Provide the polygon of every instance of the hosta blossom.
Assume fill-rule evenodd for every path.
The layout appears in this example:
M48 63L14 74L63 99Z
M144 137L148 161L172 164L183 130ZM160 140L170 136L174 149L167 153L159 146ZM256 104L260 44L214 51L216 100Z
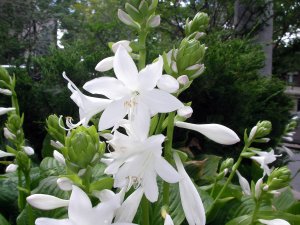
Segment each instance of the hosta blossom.
M16 109L12 107L8 108L0 107L0 115L3 115L7 113L15 110Z
M38 218L35 222L36 225L102 225L134 225L131 223L124 223L120 222L114 223L112 221L114 217L116 209L120 207L120 196L119 196L108 190L101 191L102 201L97 206L93 207L91 202L89 198L86 193L76 186L73 186L72 193L69 201L57 198L52 196L52 200L48 195L40 195L36 197L36 195L28 196L27 201L33 206L42 209L52 209L60 207L68 207L68 219L62 219ZM47 205L51 205L51 208L47 207Z
M125 135L115 131L113 139L108 142L111 147L113 147L114 151L104 155L111 161L108 161L108 166L105 171L105 173L113 175L115 179L114 186L117 187L121 187L127 184L129 177L129 186L132 184L137 187L141 186L148 200L154 203L158 198L158 187L156 179L157 175L158 175L164 180L170 183L175 183L179 181L179 176L175 169L162 157L162 144L165 138L162 134L148 137L149 127L149 120L145 120L144 123L135 123L135 122L125 125L128 135Z
M258 221L263 224L270 225L290 225L290 223L285 220L281 219L275 219L271 220L259 219Z
M250 157L251 159L256 161L256 162L260 164L260 166L264 171L264 175L267 174L269 176L271 172L271 170L268 165L269 164L273 163L276 159L276 157L282 156L280 155L276 155L274 154L274 150L269 151L271 152L259 151L252 151L258 155L259 156L254 156Z
M103 95L113 101L105 108L99 122L99 130L103 130L113 126L128 114L130 120L134 119L137 114L142 114L142 119L148 117L157 113L165 113L173 111L183 107L183 104L175 97L167 92L155 88L159 79L162 77L163 60L160 56L157 61L138 72L136 65L124 47L120 45L116 53L113 64L114 64L114 71L117 78L109 77L102 77L94 79L86 83L83 87L84 89L93 94L98 94Z
M175 121L175 126L196 131L202 134L208 138L218 143L225 145L231 145L236 143L240 141L240 140L236 133L232 130L227 127L224 126L219 124L194 124L183 122L177 121L176 123Z
M179 188L182 206L187 220L190 225L205 225L206 221L205 210L202 201L198 192L196 188L191 180L189 176L186 172L182 163L178 155L174 153L174 157L175 161L179 174L182 177L179 181Z
M251 194L251 191L249 182L238 172L240 171L236 171L236 172L238 176L239 182L244 194L248 196L252 195Z

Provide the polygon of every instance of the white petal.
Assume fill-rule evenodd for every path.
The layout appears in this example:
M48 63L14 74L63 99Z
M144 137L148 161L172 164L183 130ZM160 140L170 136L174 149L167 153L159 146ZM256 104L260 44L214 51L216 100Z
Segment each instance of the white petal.
M28 146L24 146L23 149L25 153L29 156L33 155L34 153L34 149L32 147Z
M250 186L248 181L238 172L240 171L236 171L236 173L237 173L240 185L245 195L246 195L250 196L251 194Z
M127 110L124 103L130 99L129 97L125 97L119 100L116 100L109 104L102 114L100 118L99 123L98 129L101 131L112 127L118 122L124 118L127 113Z
M14 134L10 131L9 130L8 128L4 127L3 129L4 133L4 137L7 139L12 139L12 140L16 138L16 135Z
M68 210L68 215L70 220L72 221L76 221L76 223L81 224L85 224L88 220L90 218L85 218L91 215L92 207L91 201L85 192L79 188L77 186L73 185L72 195L71 193L70 200Z
M62 177L57 179L57 184L60 189L65 191L69 191L73 189L72 188L73 183L69 178L65 177Z
M146 198L151 202L156 202L158 198L159 193L158 192L158 188L156 178L156 173L152 168L148 168L147 170L146 168L144 175L142 179L142 187L143 187Z
M177 110L177 114L182 117L188 119L186 118L190 118L192 116L193 110L190 106L185 106Z
M114 198L116 194L110 190L105 189L105 190L100 191L97 195L97 196L101 202L104 202L109 201Z
M50 195L40 194L35 194L26 198L27 202L32 206L39 209L46 210L50 210L62 207L67 207L69 204L69 200L66 200L55 197Z
M179 175L175 169L162 157L157 157L155 161L155 169L157 173L161 178L169 183L175 183L179 181Z
M12 156L16 156L14 154L10 153L0 150L0 158L5 157Z
M169 93L174 93L178 91L179 87L179 82L173 77L169 75L164 75L158 80L157 85L158 88Z
M0 94L5 94L3 95L11 96L12 94L12 92L8 89L4 89L0 88Z
M156 86L158 81L161 77L162 76L163 64L163 60L161 56L160 55L158 61L146 66L145 68L141 70L138 77L139 87L139 92L148 91L152 90Z
M95 70L100 72L104 72L112 69L113 67L114 56L110 57L108 57L102 60L96 65Z
M290 225L290 223L282 219L277 219L269 220L259 219L258 221L264 224L269 225Z
M68 219L59 219L43 218L38 218L37 220L36 218L35 225L76 225L74 224Z
M84 84L83 88L87 91L93 94L100 94L105 96L109 98L110 99L118 99L130 94L130 90L126 88L122 82L115 78L111 77L99 77L101 78L96 78Z
M11 164L7 166L5 172L8 173L15 172L17 170L18 166L19 165L13 164Z
M117 209L115 220L117 222L121 221L124 222L132 222L132 221L134 218L141 200L143 195L143 190L141 187L136 190L126 199L118 210Z
M115 54L120 45L122 45L127 51L128 52L132 52L132 48L130 46L130 41L126 40L123 40L119 41L113 44L112 46L112 50Z
M64 165L65 165L65 159L63 155L59 152L56 150L54 150L53 155L54 158L60 163Z
M261 195L262 189L263 177L261 178L256 182L255 187L255 195L256 199L259 199Z
M164 225L174 225L173 221L169 214L167 214L165 218Z
M218 124L193 124L182 122L175 122L175 126L192 130L199 132L215 142L226 145L231 145L236 143L240 141L240 140L236 133L232 130L222 125Z
M138 71L136 66L133 60L128 53L124 47L120 45L115 55L114 62L114 71L117 78L124 83L126 87L130 88L132 90L136 90L138 86Z
M175 152L174 157L174 158L179 174L182 178L179 182L179 187L182 206L187 220L189 224L198 225L205 225L206 222L205 211L202 201L198 192L196 188L192 182L189 176L186 172L182 163L178 155Z
M15 108L8 108L0 107L0 115L3 115L7 113L15 110Z
M153 28L154 28L160 25L160 15L157 15L151 18L150 19L148 22L148 25Z
M126 13L123 10L119 9L118 12L118 18L125 24L131 26L137 27L139 25L137 24L136 24L134 20Z
M184 106L177 98L170 94L164 91L156 89L152 89L154 90L141 94L141 101L142 101L148 106L150 110L152 115L154 115L157 113L166 113L174 111Z
M55 141L51 140L50 143L50 145L54 147L54 148L61 149L63 146L64 148L64 145L58 141Z

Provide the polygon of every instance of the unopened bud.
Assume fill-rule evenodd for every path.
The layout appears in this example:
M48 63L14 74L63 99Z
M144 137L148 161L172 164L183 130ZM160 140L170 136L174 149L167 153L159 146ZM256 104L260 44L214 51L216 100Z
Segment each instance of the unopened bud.
M102 60L96 65L95 70L100 72L104 72L112 69L113 67L113 63L114 57L112 56L113 57L108 57Z
M11 79L6 69L5 69L0 66L0 80L3 80L6 84L10 84L11 83Z
M271 132L272 128L272 125L270 121L261 121L263 122L258 122L256 126L257 126L256 136L254 137L258 138L263 137L267 135Z
M119 9L118 12L118 18L125 24L133 27L137 29L140 29L140 25L133 20L128 14L123 11L124 10Z
M228 158L222 162L220 167L220 171L222 171L226 169L227 168L232 168L234 162L233 158Z
M8 128L4 127L6 128L3 128L4 133L4 137L7 139L9 139L14 140L16 137L16 135L9 131Z
M34 153L34 149L32 147L28 146L24 146L23 149L25 153L29 156L33 155Z
M173 77L169 75L162 75L160 79L158 80L157 85L158 88L165 91L169 93L175 93L179 88L179 84L177 80Z
M64 143L65 141L66 132L64 128L63 130L64 124L60 124L63 123L59 118L58 116L54 114L49 116L46 121L47 128L46 128L48 132L53 138L61 143Z
M3 115L7 113L15 110L16 109L11 107L9 108L0 107L0 115Z
M185 106L177 110L177 115L179 115L181 117L186 118L186 119L191 117L193 112L193 109L189 106Z
M269 185L269 189L272 190L276 190L281 189L289 185L289 183L291 180L291 172L288 167L284 166L285 167L276 168L273 170L268 178L267 183Z
M12 94L12 92L8 89L4 89L0 88L0 94L7 95L7 96L11 96Z
M55 141L51 140L50 143L50 145L57 149L62 149L60 148L64 147L64 145L58 141Z
M154 28L160 25L160 16L158 15L154 15L156 16L151 16L148 21L147 24L148 27Z
M6 170L6 174L7 173L15 172L17 170L18 166L19 165L13 164L11 164L7 166L5 172Z
M60 163L64 165L67 164L65 162L65 158L64 157L61 153L56 150L54 150L53 155L54 158Z
M124 47L129 53L132 52L132 48L130 46L130 41L126 40L122 40L117 42L111 45L113 46L111 47L113 52L116 53L116 52L120 45Z
M189 80L188 76L186 75L182 75L178 77L177 80L179 83L179 84L184 85L188 84Z
M57 184L60 189L65 191L69 191L73 189L72 188L73 183L69 178L63 177L62 178L58 178L57 180Z

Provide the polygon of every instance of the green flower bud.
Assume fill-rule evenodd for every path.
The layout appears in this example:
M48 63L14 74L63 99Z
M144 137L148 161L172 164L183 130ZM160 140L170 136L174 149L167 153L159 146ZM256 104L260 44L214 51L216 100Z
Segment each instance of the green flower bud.
M267 135L271 132L272 128L272 125L270 121L260 121L262 122L258 122L256 126L257 126L257 128L255 134L252 136L255 138L259 138L263 137Z
M31 165L30 160L26 153L22 151L19 151L16 156L16 158L17 164L22 171L30 171L30 169Z
M59 124L60 122L62 126L64 126L63 121L59 121L59 118L54 114L55 115L50 115L46 120L46 128L48 132L54 139L59 141L60 143L64 143L65 141L66 132Z
M68 161L67 165L69 164L73 164L78 166L78 168L86 168L90 165L93 165L96 161L100 159L100 156L104 153L103 145L100 145L99 138L96 128L92 126L88 128L83 127L79 127L72 131L71 135L66 138L66 147L65 145L66 150L64 150L66 160Z
M268 191L269 190L277 190L285 187L288 186L291 180L291 172L286 165L283 167L277 168L273 170L268 178L267 183L267 184L269 187Z
M10 114L8 118L8 120L6 124L6 126L13 134L17 134L18 132L18 131L22 129L23 119L24 119L23 116L21 118L19 115L15 114Z
M2 68L1 66L0 68L0 80L4 81L6 84L10 84L11 83L11 79L6 69Z
M226 168L232 168L232 167L234 163L234 162L233 158L227 158L226 160L222 162L220 168L220 172L224 171Z
M186 22L186 26L185 31L186 36L188 36L194 33L195 32L203 32L205 31L207 27L209 22L209 18L207 14L202 12L198 12L195 16L192 21L187 20Z

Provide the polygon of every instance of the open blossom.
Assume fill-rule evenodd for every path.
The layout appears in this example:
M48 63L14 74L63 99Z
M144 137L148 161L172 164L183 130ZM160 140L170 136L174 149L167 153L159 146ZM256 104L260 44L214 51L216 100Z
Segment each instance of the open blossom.
M55 225L53 224L62 225L125 225L135 225L131 223L126 223L120 222L114 223L112 222L115 215L115 211L120 207L120 196L108 190L105 190L101 192L102 201L97 206L93 207L91 202L88 196L81 189L76 186L73 186L72 192L70 200L65 200L57 198L52 196L46 195L32 195L27 198L28 203L35 207L46 210L51 209L62 207L68 207L68 219L62 219L38 218L35 222L36 225Z
M108 162L108 166L105 171L105 173L114 175L115 180L114 187L123 187L128 181L128 177L130 184L137 186L141 186L148 200L154 203L158 198L158 187L156 179L157 175L158 175L164 180L170 183L175 183L179 181L179 176L175 169L162 157L162 144L165 138L162 134L148 137L150 123L149 122L139 123L135 124L135 122L125 125L128 135L125 135L115 131L113 139L108 142L111 147L113 147L114 151L104 155L112 160Z
M178 172L181 177L179 181L179 188L182 206L187 220L190 225L205 225L206 221L205 210L202 201L198 192L196 188L191 180L189 176L186 172L182 163L178 155L174 153L174 158L178 171Z
M276 157L282 156L280 155L276 155L274 154L274 150L269 151L271 152L259 151L252 151L258 155L259 156L255 156L249 157L254 160L258 163L259 163L261 168L264 170L264 174L270 175L271 171L271 170L268 165L269 164L273 163L276 159Z
M163 59L161 57L154 63L147 66L139 72L133 60L124 47L120 45L115 55L113 62L114 71L117 78L109 77L102 77L94 79L86 83L83 88L90 93L103 95L112 101L104 110L99 122L99 130L107 129L113 126L128 114L130 121L138 114L142 114L142 119L149 117L149 113L152 116L158 113L167 113L183 107L183 105L176 97L165 91L155 88L159 79L162 77Z

